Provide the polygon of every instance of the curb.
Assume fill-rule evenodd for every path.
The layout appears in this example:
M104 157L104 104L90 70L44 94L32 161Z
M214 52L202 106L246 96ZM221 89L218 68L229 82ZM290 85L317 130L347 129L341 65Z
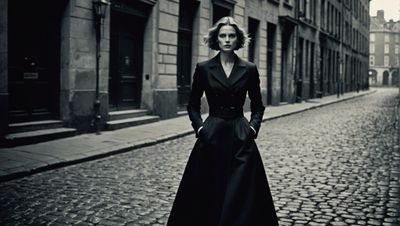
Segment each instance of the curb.
M153 139L142 141L135 143L128 144L124 144L110 148L103 150L98 150L95 154L87 156L84 154L72 159L42 166L39 166L36 168L24 170L17 172L8 174L0 177L0 182L3 182L21 178L35 174L63 167L85 162L99 159L107 157L114 155L136 150L137 149L154 145L171 140L183 137L189 135L194 134L194 130L191 129L184 131L176 133ZM353 99L367 95L377 92L378 91L374 90L359 95L346 98L338 99L326 103L322 103L316 106L313 106L274 116L267 117L262 120L262 122L269 121L280 118L303 112L314 109L341 102Z
M374 90L373 90L366 93L360 94L356 96L349 97L340 99L337 99L333 101L325 103L322 103L316 106L312 106L307 108L302 109L293 111L288 113L284 113L280 115L267 117L262 120L262 122L269 121L280 118L292 115L310 110L316 109L319 108L333 104L349 100L361 97L372 94L378 91Z

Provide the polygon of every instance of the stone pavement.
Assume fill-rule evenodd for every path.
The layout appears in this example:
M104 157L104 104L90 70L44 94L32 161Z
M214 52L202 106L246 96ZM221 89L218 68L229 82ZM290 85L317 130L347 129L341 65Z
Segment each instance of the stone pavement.
M386 88L369 95L264 122L256 142L262 159L281 226L342 226L353 225L362 226L369 225L400 226L400 190L399 101L399 90L394 88ZM190 135L107 157L59 168L13 180L0 182L0 225L5 226L47 225L122 226L160 226L166 224L183 172L196 140L194 136Z
M133 127L114 131L104 131L100 135L92 134L85 134L67 138L35 144L8 148L0 148L0 181L4 181L21 177L44 171L112 155L125 152L142 147L152 145L194 133L187 115L175 118ZM375 88L365 91L346 93L339 98L335 95L324 97L320 99L313 99L300 103L277 106L268 106L264 115L263 121L270 120L315 108L370 94L377 91ZM245 115L249 118L250 114L248 111Z

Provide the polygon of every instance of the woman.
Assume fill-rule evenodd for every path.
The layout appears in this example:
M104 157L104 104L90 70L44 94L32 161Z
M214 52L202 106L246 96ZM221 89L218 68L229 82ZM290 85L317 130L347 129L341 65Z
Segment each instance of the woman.
M258 149L254 140L258 134L265 108L261 98L259 74L255 65L239 58L234 52L244 46L249 39L243 29L239 27L232 17L223 17L210 30L204 41L212 49L220 51L217 56L207 61L197 64L193 79L192 89L187 109L193 127L198 138L189 159L168 220L168 226L263 226L278 225L278 222L263 165ZM209 107L209 117L203 122L200 111L201 98L205 91ZM246 97L247 92L251 101L251 118L250 123L243 115L243 107Z

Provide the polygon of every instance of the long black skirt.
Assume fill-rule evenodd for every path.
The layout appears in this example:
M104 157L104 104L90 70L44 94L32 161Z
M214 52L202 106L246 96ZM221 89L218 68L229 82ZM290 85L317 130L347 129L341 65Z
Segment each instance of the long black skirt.
M261 158L253 136L249 123L245 117L241 117L233 119L226 119L210 116L206 120L192 151L185 169L169 218L167 226L269 226L278 225L278 222L271 194Z

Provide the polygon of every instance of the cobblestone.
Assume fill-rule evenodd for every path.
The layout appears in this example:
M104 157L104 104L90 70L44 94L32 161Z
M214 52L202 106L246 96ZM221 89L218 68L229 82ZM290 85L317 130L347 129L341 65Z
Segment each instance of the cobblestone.
M399 124L396 120L396 105L399 101L397 89L382 89L374 94L270 121L263 124L257 142L266 170L278 214L280 225L286 226L301 225L400 225L400 167ZM165 224L188 157L195 141L192 135L130 152L37 174L21 179L0 183L0 225L115 225L156 226Z

